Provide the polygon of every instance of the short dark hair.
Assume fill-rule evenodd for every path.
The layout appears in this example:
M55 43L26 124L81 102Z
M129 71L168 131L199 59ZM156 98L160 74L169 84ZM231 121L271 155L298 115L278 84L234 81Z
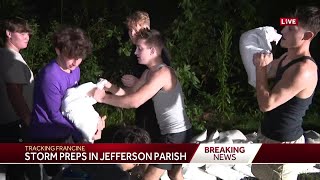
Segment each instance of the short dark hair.
M147 131L141 128L134 126L126 126L128 127L123 127L117 130L114 135L113 138L113 143L134 143L147 144L151 142L151 139Z
M5 43L7 38L6 36L6 32L7 30L11 32L17 32L22 33L26 32L30 34L32 33L32 30L28 23L25 19L18 17L13 17L15 18L5 19L1 24L2 28L1 29L1 37Z
M320 11L318 7L312 6L300 6L302 7L298 7L294 13L293 12L292 17L298 18L298 25L306 29L311 31L316 35L320 30Z
M145 44L148 46L153 46L157 47L162 51L163 47L164 49L164 43L165 45L164 39L159 31L152 29L151 30L147 29L142 29L137 33L136 38L138 40L145 40Z
M92 48L92 44L90 40L86 34L81 28L65 26L62 26L54 33L53 38L53 43L54 47L58 49L61 53L62 55L67 57L70 58L80 58L85 59L87 55L91 54Z

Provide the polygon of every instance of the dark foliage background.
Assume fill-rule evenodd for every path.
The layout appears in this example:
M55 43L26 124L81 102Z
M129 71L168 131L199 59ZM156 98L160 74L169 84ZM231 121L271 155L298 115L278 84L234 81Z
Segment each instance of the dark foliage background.
M141 0L137 1L131 0L79 0L75 1L69 0L0 0L0 19L15 16L25 17L31 23L34 31L28 48L22 52L35 74L51 59L55 57L54 51L51 44L51 34L59 24L71 24L79 26L86 30L94 44L93 54L85 60L81 66L81 82L91 81L96 82L98 77L103 77L120 85L120 78L123 74L132 73L132 66L136 63L134 58L131 54L134 47L129 43L124 21L127 15L136 10L144 10L150 14L152 27L161 31L167 39L167 46L172 55L172 65L176 70L183 87L186 98L187 111L196 131L206 128L213 130L240 129L245 132L256 131L263 114L258 109L254 89L248 85L246 73L242 64L240 57L238 44L240 35L246 31L258 27L268 25L274 26L280 33L279 18L287 12L299 5L311 4L319 7L319 2L312 0L285 0L280 2L275 0L196 0L163 0L159 1ZM96 108L100 113L108 116L108 128L117 125L134 123L134 111L97 104ZM313 104L307 114L304 123L306 129L320 130L319 120L319 94L317 90ZM316 59L320 59L319 42L319 35L311 45L311 52ZM284 50L276 49L276 56Z

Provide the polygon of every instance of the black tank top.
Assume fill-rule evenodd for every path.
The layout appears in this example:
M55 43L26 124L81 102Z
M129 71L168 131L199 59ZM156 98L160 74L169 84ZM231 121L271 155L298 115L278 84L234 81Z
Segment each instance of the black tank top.
M302 124L305 113L312 101L313 95L305 99L302 99L295 96L291 99L285 103L272 110L265 113L265 117L261 123L261 128L262 134L269 138L274 140L283 142L288 141L294 141L301 137L303 133ZM303 56L294 60L293 60L286 65L281 67L282 63L285 58L282 59L279 63L275 78L273 79L274 83L273 88L281 79L284 72L291 66L295 64L309 59L315 62L312 57L307 56Z

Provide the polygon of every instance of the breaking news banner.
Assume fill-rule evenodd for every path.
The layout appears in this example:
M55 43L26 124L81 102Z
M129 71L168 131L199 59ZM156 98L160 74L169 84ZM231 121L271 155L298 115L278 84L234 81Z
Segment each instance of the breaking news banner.
M170 163L174 164L189 163L320 163L320 157L318 153L320 150L320 144L38 144L16 143L0 143L0 164L21 163L41 163L45 164L49 163L68 164L95 163L93 164L138 163Z

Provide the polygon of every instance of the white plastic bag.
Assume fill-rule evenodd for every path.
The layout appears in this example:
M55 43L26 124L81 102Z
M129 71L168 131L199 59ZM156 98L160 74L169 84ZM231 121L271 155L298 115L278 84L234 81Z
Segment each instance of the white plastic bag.
M61 110L62 114L70 120L82 133L84 137L84 141L93 143L92 137L95 135L97 129L97 125L100 119L100 115L95 110L93 106L97 101L93 97L88 95L89 91L94 90L92 89L97 88L103 90L106 84L109 83L107 80L101 78L97 84L90 82L85 83L73 88L69 88L66 92L62 101Z
M250 30L246 32L241 35L239 45L241 57L246 71L248 76L248 83L254 87L256 86L256 72L255 67L253 63L253 55L262 51L267 51L271 52L272 49L271 42L274 41L278 43L282 36L281 35L277 33L276 29L270 26L264 26L266 27L261 27Z

